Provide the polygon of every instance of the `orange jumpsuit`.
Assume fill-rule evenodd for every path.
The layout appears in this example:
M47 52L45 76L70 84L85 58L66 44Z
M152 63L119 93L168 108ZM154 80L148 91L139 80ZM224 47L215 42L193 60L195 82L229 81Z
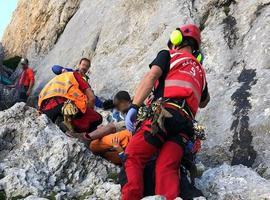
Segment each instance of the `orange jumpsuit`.
M112 140L116 137L118 138L120 142L120 146L124 149L126 148L128 144L131 139L132 135L128 130L123 130L103 137L103 138L95 140L94 140L90 143L89 147L92 152L96 154L100 154L108 160L115 164L121 164L121 160L118 155L118 152L114 150L113 149Z

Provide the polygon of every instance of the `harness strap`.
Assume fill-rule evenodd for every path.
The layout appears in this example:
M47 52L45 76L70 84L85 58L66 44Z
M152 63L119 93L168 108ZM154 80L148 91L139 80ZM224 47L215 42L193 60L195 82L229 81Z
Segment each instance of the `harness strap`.
M190 120L194 119L193 118L193 115L187 111L185 107L187 107L182 105L183 106L181 106L177 104L169 102L165 102L167 103L164 103L164 107L166 108L170 108L179 112L182 114L183 114Z

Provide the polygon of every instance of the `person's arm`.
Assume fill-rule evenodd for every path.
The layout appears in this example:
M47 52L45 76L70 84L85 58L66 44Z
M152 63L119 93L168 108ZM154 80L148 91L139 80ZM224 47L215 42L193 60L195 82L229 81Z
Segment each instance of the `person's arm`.
M69 68L65 68L59 65L53 65L52 68L53 73L57 75L62 74L64 72L70 72L75 71L73 69Z
M28 74L30 81L28 89L26 94L28 95L26 96L30 96L31 92L32 89L35 81L34 74L34 73L31 68L28 72Z
M85 134L86 138L92 141L92 140L99 139L103 138L105 136L116 132L116 128L114 124L115 123L109 123L108 125L99 127L99 128L94 131L90 132L92 133L87 133Z
M99 108L103 108L103 102L99 97L95 95L95 106Z
M61 74L63 70L63 67L59 65L53 65L52 68L53 73L57 75Z
M90 86L83 78L81 74L77 72L73 72L74 76L77 81L79 85L79 89L87 96L87 105L90 109L94 109L95 103L95 97L93 92L91 88L90 87Z
M200 104L199 105L200 108L205 108L209 102L210 100L210 96L208 90L208 86L206 82L206 85L203 91Z
M95 97L93 91L89 88L87 88L84 92L84 93L87 97L88 101L88 107L92 109L94 109L95 103Z
M17 86L14 84L10 85L6 85L7 87L11 89L11 88L15 88Z
M26 96L30 96L34 83L34 79L31 79L29 85L29 87L26 94L28 95Z
M160 67L156 65L153 65L150 70L145 76L141 82L136 90L135 95L133 100L133 104L137 105L139 107L142 105L145 100L150 94L155 83L161 76L162 75L162 71Z

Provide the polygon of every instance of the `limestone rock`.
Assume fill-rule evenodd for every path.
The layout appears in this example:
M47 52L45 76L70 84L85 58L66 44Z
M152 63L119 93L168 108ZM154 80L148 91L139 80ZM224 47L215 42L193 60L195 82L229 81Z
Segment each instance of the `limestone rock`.
M32 195L46 198L52 195L70 199L75 197L90 196L92 198L119 199L120 190L120 186L108 181L109 177L118 170L114 165L94 155L82 144L75 139L68 138L62 133L58 127L51 123L45 115L39 115L35 109L28 107L23 103L20 103L7 110L0 112L0 190L4 190L8 198L21 196L26 197ZM98 189L105 192L97 193Z
M143 198L142 200L165 200L167 199L163 196L157 195L155 196L151 196ZM180 199L181 199L181 198L180 197Z
M167 1L163 0L155 1L139 1L135 0L129 1L120 0L110 4L105 0L81 1L79 7L73 17L69 20L57 42L47 54L41 53L31 54L36 51L34 46L26 45L29 50L27 54L36 71L35 97L49 79L55 76L51 71L51 65L56 64L72 67L76 65L81 57L92 57L91 85L98 96L110 97L118 90L134 91L139 81L148 69L148 65L154 58L157 52L165 47L170 32L177 26L184 23L193 22L200 24L202 31L202 49L205 56L204 66L207 72L209 88L212 99L208 107L199 113L198 118L207 128L208 138L205 142L198 159L209 167L213 167L224 163L242 164L252 167L265 177L270 177L269 138L269 119L270 113L268 109L270 101L269 84L269 48L269 39L268 34L270 30L269 24L269 0L227 1L208 0L182 1L173 0ZM18 20L17 9L10 27ZM55 24L49 20L46 24ZM9 47L9 52L16 48ZM45 44L38 40L37 44ZM63 2L59 1L55 7ZM42 33L48 30L43 29Z
M42 198L32 195L30 196L29 196L23 199L26 200L49 200L46 198Z
M5 48L7 57L11 57L16 55L25 56L29 50L33 55L42 55L47 53L53 46L57 41L61 35L67 24L74 14L78 8L80 1L81 0L21 0L18 3L17 9L14 11L13 18L10 24L7 28L3 36L2 41Z
M206 200L206 198L204 197L195 197L197 198L193 198L193 200Z
M251 170L251 169L241 165L235 166L231 166L224 164L219 167L207 170L200 179L197 180L197 185L202 191L206 198L210 200L217 200L215 199L224 200L238 200L242 199L249 200L256 200L261 199L270 200L270 181L265 179L261 177L255 172Z
M203 145L203 149L198 159L203 161L209 167L217 166L225 162L235 164L243 164L250 167L256 168L264 177L269 178L269 169L270 165L269 150L269 119L268 106L270 101L268 88L270 83L268 78L269 74L269 56L265 56L270 50L268 33L270 30L269 4L269 0L249 1L238 1L194 0L194 7L197 11L193 14L200 22L202 30L203 50L205 57L204 65L207 71L209 88L212 98L208 107L199 113L199 120L207 126L208 139ZM258 48L258 52L253 50Z
M2 66L4 58L4 49L2 44L0 41L0 68Z

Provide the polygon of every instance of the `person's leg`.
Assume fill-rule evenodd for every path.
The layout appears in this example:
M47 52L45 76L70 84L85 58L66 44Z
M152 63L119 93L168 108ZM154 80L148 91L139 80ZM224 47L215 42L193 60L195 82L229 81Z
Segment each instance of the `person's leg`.
M104 158L117 165L121 165L122 163L122 162L119 156L117 151L108 151L106 152L102 155Z
M179 196L180 192L179 181L179 175L180 177L179 170L180 166L182 157L183 157L184 153L183 147L177 142L170 140L166 142L165 142L163 146L162 147L156 162L156 185L155 192L157 195L161 195L165 196L168 200L172 200Z
M155 160L152 160L148 162L147 163L144 170L144 197L148 196L152 196L155 195Z
M102 123L102 116L94 110L89 108L88 107L85 113L82 113L77 117L73 119L72 120L72 124L75 130L75 131L80 132L89 132L94 131L97 127L99 125Z
M120 177L123 182L121 183L122 187L122 200L137 200L143 198L144 186L143 173L146 164L162 145L163 141L159 137L155 136L150 132L150 128L151 124L149 121L145 121L135 134L128 145L125 152L126 156L126 160L124 164L125 173L121 175L125 177L125 181Z
M113 148L112 144L112 140L116 137L119 139L120 146L124 149L125 149L129 142L132 136L127 130L123 130L125 131L122 131L105 136L104 137L100 139L94 140L91 142L89 147L92 152L97 153L102 153L107 152L107 151L112 149Z
M28 95L27 97L27 92L28 88L24 86L21 86L21 87L19 91L19 102L23 102L26 103L27 101Z
M132 137L132 135L128 130L125 130L118 132L114 135L119 138L120 144L120 146L124 149L127 147Z
M62 115L61 112L61 110L63 106L63 104L60 104L51 109L47 110L41 110L44 114L51 119L54 124L58 116Z

